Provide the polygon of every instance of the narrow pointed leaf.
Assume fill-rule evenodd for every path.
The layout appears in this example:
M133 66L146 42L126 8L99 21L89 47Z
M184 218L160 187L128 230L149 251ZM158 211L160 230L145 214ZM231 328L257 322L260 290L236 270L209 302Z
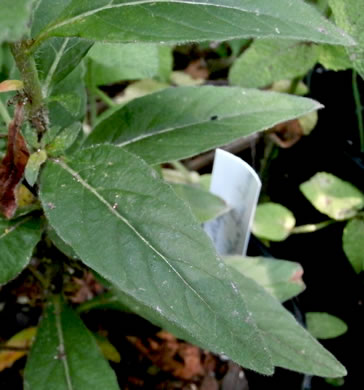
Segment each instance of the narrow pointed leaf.
M81 260L114 285L133 302L145 307L160 319L160 323L180 328L182 333L213 351L223 352L242 365L267 374L272 372L269 355L264 349L264 345L235 286L229 279L227 268L217 256L212 244L188 209L168 185L156 176L155 171L139 158L115 146L103 145L84 150L74 155L71 161L49 160L42 172L40 197L48 220L62 240L72 247Z
M0 285L5 283L15 278L28 264L34 249L40 239L42 230L40 220L32 217L26 217L10 221L0 218Z
M297 295L305 289L305 285L302 280L303 269L300 264L294 262L270 258L256 257L228 256L223 258L226 263L244 275L254 280L263 287L270 293L282 302L287 300Z
M153 164L185 158L230 142L240 137L269 128L280 122L295 118L321 108L320 104L313 100L270 92L266 92L235 87L207 87L185 87L171 88L142 97L134 100L107 118L97 126L87 139L85 145L104 143L114 143L125 148L129 151L139 155L149 163Z
M334 356L320 345L295 319L277 300L251 279L246 277L240 273L235 271L233 278L247 302L250 311L257 324L258 328L261 332L272 356L273 364L276 366L308 374L325 377L337 377L346 375L346 369L338 362Z
M52 36L75 36L92 40L97 40L113 42L161 42L181 43L190 41L225 40L237 38L273 36L347 45L353 44L353 40L320 15L317 11L300 0L293 2L286 0L275 2L267 0L132 0L73 0L57 19L41 31L38 40L42 40Z
M115 374L102 355L94 337L88 330L77 315L68 306L63 306L58 298L54 298L54 303L48 306L44 314L38 329L36 339L32 347L25 369L24 390L72 390L81 389L98 390L102 389L113 390L119 390Z

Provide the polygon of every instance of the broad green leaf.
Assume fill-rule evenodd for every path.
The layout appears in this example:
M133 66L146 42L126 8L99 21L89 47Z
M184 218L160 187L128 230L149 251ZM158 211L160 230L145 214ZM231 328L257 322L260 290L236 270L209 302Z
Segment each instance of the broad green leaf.
M353 267L356 273L359 273L364 270L364 220L356 218L349 221L346 226L343 232L343 249L346 255Z
M135 42L180 43L192 41L223 40L238 38L278 36L277 37L347 45L354 44L353 40L320 15L317 11L300 0L293 2L289 0L280 0L278 4L268 0L157 0L150 1L140 0L73 0L57 19L44 28L37 37L38 42L52 36L77 37L98 41L119 42Z
M31 14L32 5L34 2L34 0L3 0L1 1L0 24L0 43L4 41L8 41L13 42L20 39L26 32L28 28L27 25L29 21Z
M10 221L0 218L0 286L13 279L27 266L29 262L34 249L41 237L41 224L40 220L32 217L26 217Z
M270 202L258 205L256 211L252 229L254 235L260 238L272 241L283 241L289 236L296 223L295 218L291 211L282 205L275 203Z
M83 80L85 72L84 66L81 64L76 68L70 74L52 89L52 95L49 99L48 107L49 109L50 123L54 126L58 126L62 129L72 125L78 121L82 122L86 113L86 103L87 99L85 87Z
M258 257L228 256L224 258L225 263L244 275L254 280L271 294L279 300L283 302L301 293L305 288L302 278L303 270L300 264L294 262L282 260Z
M256 88L265 87L276 81L284 79L291 79L296 77L303 76L315 65L318 55L318 46L306 43L289 40L280 40L267 39L263 40L257 40L252 43L246 51L234 62L229 74L229 80L231 84L251 88Z
M308 331L316 338L321 339L326 339L335 338L342 335L346 332L348 328L344 321L339 318L327 313L315 312L307 312L306 315L306 322Z
M179 197L185 201L190 207L193 214L199 222L203 223L209 220L217 217L229 211L229 207L222 199L206 190L196 187L190 185L182 184L172 184L173 189Z
M170 88L134 100L97 125L84 144L115 143L140 156L151 164L155 164L185 158L230 142L240 137L269 128L280 122L295 118L321 108L320 104L313 100L269 92L233 87L220 87L206 86L202 87L186 87Z
M251 314L263 336L268 348L271 353L274 366L281 367L311 375L326 377L337 377L346 375L346 370L336 359L313 338L277 300L251 279L246 277L236 270L233 275L234 281L240 289L242 295L246 301Z
M70 126L64 129L56 136L52 142L47 145L46 150L50 156L57 156L64 152L73 145L77 138L81 130L81 123L75 122Z
M94 337L88 330L77 315L68 307L63 305L58 297L53 297L53 303L48 306L43 316L25 368L24 390L49 390L72 390L81 389L98 390L102 389L119 390L115 374L102 355Z
M319 57L318 61L328 70L339 71L349 69L353 66L352 65L349 56L345 48L341 46L329 45L319 45Z
M30 346L34 338L36 333L36 328L34 327L24 329L13 336L3 345L0 351L0 372L7 368L11 367L15 362L27 354L26 348ZM11 349L13 348L19 348L19 350ZM7 346L10 349L6 349Z
M364 28L364 2L355 0L329 0L329 3L334 15L335 20L337 25L350 34L357 41L357 45L347 50L351 61L362 78L364 78L364 36L363 32Z
M40 196L48 221L63 241L70 245L83 262L113 284L128 298L142 306L159 319L162 326L179 328L183 334L214 351L223 352L242 365L267 374L272 372L269 356L264 349L264 345L234 284L230 283L227 268L217 256L211 242L192 215L190 211L167 184L157 177L155 171L139 158L115 146L102 145L84 150L72 156L72 160L67 161L59 159L48 160L42 172ZM144 317L149 313L141 312Z
M87 41L76 38L51 38L42 44L35 54L35 58L40 79L42 83L43 93L46 98L51 94L53 86L64 79L79 63L92 45L92 42ZM50 1L48 0L38 0L34 8L33 13L31 35L36 36L39 32L42 29L59 15L65 8L69 4L71 0Z
M113 107L111 107L102 113L98 116L95 124L96 126L100 123L105 120L113 114L118 111L127 103L135 99L169 87L171 86L169 84L151 79L145 79L130 84L124 89L123 94L115 99L117 104Z
M30 155L25 170L25 178L30 186L33 186L37 180L39 171L42 164L46 161L47 157L47 154L45 150L38 150Z
M73 249L60 238L52 227L48 225L46 229L46 232L47 236L58 250L67 256L72 259L79 259Z
M96 43L89 52L87 57L91 59L88 69L89 77L94 86L110 84L123 80L132 80L152 78L156 78L167 82L172 69L172 55L170 47L160 46L153 44L118 44Z
M300 190L316 209L332 218L336 220L344 220L352 217L357 214L358 211L364 207L364 194L350 183L345 181L329 173L323 172L319 172L306 182L302 183L300 186Z

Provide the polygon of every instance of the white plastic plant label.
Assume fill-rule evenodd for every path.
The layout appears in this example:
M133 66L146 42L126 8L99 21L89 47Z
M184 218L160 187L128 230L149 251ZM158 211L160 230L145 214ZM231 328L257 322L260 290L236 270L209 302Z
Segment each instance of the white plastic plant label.
M248 164L238 157L221 149L216 149L210 188L210 192L224 199L231 209L229 212L215 219L204 224L204 229L214 243L217 251L220 255L237 254L245 255L250 235L251 228L261 187L261 182L257 174Z

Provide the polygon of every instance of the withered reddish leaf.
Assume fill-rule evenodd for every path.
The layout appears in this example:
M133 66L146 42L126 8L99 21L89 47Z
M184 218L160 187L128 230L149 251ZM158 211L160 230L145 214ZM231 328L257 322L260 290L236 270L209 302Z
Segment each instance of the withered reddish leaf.
M7 218L11 218L15 213L17 206L15 190L17 186L23 178L24 171L29 157L29 153L24 139L20 131L21 126L24 118L24 108L22 103L18 103L16 107L13 121L9 124L8 133L8 141L7 152L0 165L0 212Z

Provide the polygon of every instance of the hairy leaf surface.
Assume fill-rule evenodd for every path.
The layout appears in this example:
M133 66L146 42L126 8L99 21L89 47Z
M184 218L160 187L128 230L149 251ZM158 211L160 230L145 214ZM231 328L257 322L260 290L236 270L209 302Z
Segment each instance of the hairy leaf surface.
M223 40L248 37L268 37L272 36L346 45L353 45L353 40L320 15L317 11L300 0L293 2L289 0L282 0L275 2L267 0L114 0L73 0L57 19L42 30L38 37L39 41L52 36L74 37L113 42L160 42L180 43L190 41Z
M269 128L278 123L301 116L312 111L319 109L321 105L313 100L270 92L265 92L235 87L182 87L166 89L134 100L101 122L92 132L86 141L85 145L104 143L113 143L123 147L145 159L148 163L153 164L185 158L230 142L240 137Z
M30 260L33 251L41 236L41 225L40 220L32 217L19 218L11 221L5 220L0 217L0 285L6 283L14 278L26 267Z
M223 352L242 365L267 374L272 372L269 354L265 351L263 342L236 287L229 278L229 272L222 260L218 258L210 241L183 202L175 194L168 184L156 177L155 171L139 158L118 147L110 145L103 145L76 153L71 161L57 160L48 161L41 175L41 199L47 218L61 239L71 246L82 261L116 286L123 294L159 318L161 325L179 328L186 338L214 351ZM140 315L147 315L141 310Z
M277 300L251 279L236 271L233 275L234 280L246 300L253 317L266 342L272 356L273 364L276 366L312 375L327 377L336 377L346 375L346 369L338 362L334 356L320 345L296 320Z
M88 330L77 315L68 307L62 305L59 298L55 297L44 313L26 365L25 372L24 386L25 390L70 390L83 389L98 390L102 389L119 390L115 374L102 355L94 337Z

